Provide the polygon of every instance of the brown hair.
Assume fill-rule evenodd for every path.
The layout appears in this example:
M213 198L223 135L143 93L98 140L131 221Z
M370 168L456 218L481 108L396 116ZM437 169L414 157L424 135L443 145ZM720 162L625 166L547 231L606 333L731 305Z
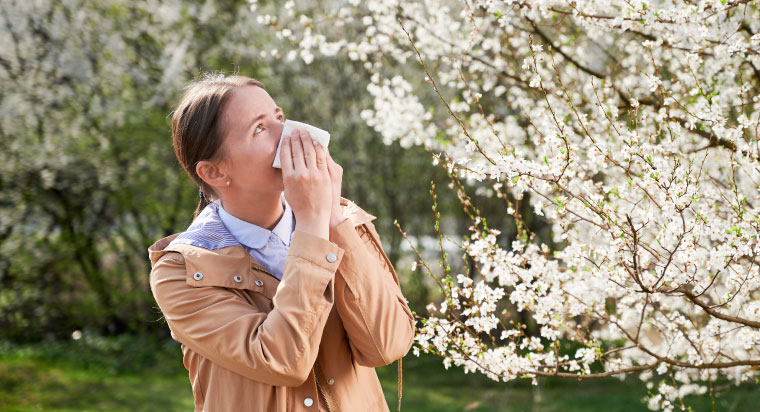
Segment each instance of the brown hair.
M226 131L223 113L225 105L234 89L241 86L252 85L264 89L264 85L259 81L243 75L234 75L226 76L220 73L203 73L185 87L185 91L171 117L173 144L176 158L187 174L199 187L200 201L194 214L193 219L214 199L209 200L209 196L214 198L218 197L210 186L199 177L195 169L198 162L205 160L215 160L223 157L222 144Z

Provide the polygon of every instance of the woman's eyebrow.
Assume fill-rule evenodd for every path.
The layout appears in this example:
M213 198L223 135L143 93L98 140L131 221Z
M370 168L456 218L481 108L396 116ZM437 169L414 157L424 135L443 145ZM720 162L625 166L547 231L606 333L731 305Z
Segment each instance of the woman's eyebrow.
M261 114L260 114L253 119L252 120L246 130L250 130L251 127L259 120L265 116L265 114L263 113ZM283 109L281 107L277 106L275 109L275 114L279 113L277 112L284 113Z

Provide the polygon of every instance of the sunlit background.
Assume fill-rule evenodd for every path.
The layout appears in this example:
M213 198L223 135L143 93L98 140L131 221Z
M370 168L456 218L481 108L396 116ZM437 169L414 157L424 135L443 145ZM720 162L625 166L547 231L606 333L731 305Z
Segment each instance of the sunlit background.
M190 411L193 406L192 392L178 343L173 341L149 290L147 247L160 238L186 229L197 204L197 189L175 161L168 118L186 83L203 71L244 74L260 80L288 117L331 131L331 156L344 167L343 194L373 215L385 249L396 268L411 308L420 315L440 294L434 281L411 266L417 259L393 221L397 221L414 244L434 263L439 252L432 210L431 181L436 182L442 229L456 239L470 224L449 185L449 177L423 148L385 142L359 115L373 102L366 88L369 76L360 63L343 57L286 60L266 53L275 39L272 31L256 22L248 1L112 0L2 0L0 12L0 411ZM402 411L580 411L642 410L645 389L639 381L610 379L587 383L543 380L536 386L527 381L504 384L443 366L434 355L413 356L411 352L404 359ZM491 227L503 228L505 245L515 235L499 199L480 196L474 187L472 191ZM391 410L397 407L396 363L377 369ZM739 390L718 405L735 411L747 404L751 393ZM399 67L399 72L417 69L417 62L409 59L409 68ZM540 234L546 231L537 220L532 230ZM712 402L707 398L695 406L709 408ZM324 8L340 3L324 1Z

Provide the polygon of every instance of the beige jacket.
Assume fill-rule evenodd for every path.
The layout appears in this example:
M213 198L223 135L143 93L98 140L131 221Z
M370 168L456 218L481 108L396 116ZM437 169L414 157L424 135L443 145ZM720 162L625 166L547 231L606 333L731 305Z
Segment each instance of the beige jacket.
M167 246L179 233L159 240L148 249L151 262L150 287L174 339L182 344L183 362L189 373L195 401L195 411L219 412L268 411L389 411L375 368L399 360L399 380L401 371L401 359L411 347L415 332L414 318L400 289L397 275L383 250L376 230L371 220L376 218L344 198L340 198L347 220L330 231L330 241L298 230L293 234L281 281L262 267L240 245L214 250L183 244Z

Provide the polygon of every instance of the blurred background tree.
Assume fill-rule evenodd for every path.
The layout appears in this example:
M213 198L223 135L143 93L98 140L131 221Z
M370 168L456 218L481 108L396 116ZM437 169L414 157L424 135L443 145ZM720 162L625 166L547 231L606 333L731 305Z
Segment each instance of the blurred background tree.
M378 217L376 223L390 258L397 263L406 255L394 218L409 232L421 236L433 234L429 191L430 180L446 181L446 173L430 164L431 156L422 149L385 144L360 117L360 112L371 104L365 70L349 59L316 59L308 65L260 52L273 40L270 31L254 23L246 1L112 1L48 1L33 2L11 1L0 4L0 185L0 338L21 342L68 337L75 330L91 330L102 334L147 333L169 336L149 291L147 247L157 239L185 229L190 222L198 193L175 160L171 142L169 117L186 83L202 71L238 72L259 79L290 118L308 122L332 131L331 154L346 169L343 195ZM399 267L404 289L414 308L423 310L430 290L429 280L409 275L411 270ZM453 226L460 222L455 196L442 196L440 208Z

